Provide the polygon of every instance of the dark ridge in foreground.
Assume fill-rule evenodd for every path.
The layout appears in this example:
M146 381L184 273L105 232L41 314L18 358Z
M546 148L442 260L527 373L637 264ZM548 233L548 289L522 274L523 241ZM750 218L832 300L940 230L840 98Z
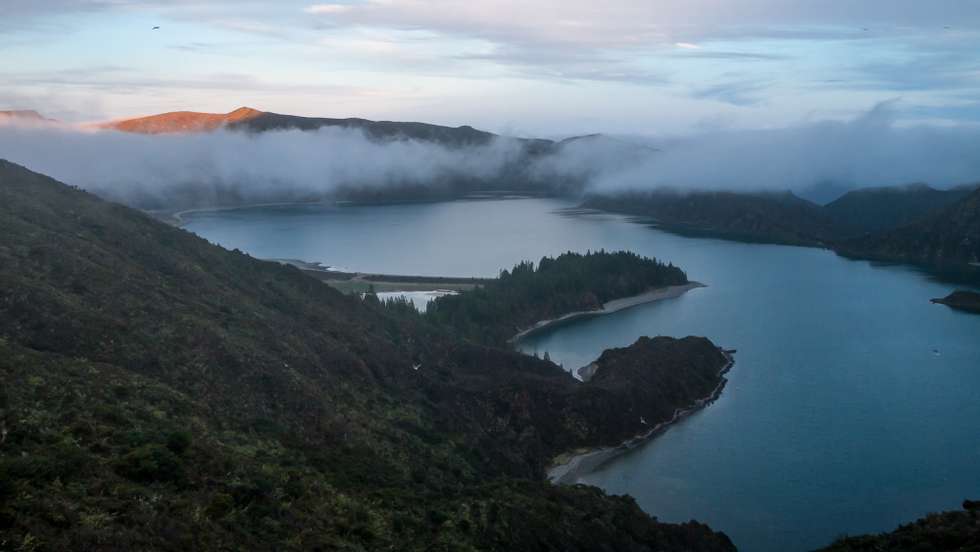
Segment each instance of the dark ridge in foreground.
M557 487L543 481L545 466L560 452L614 440L640 426L636 414L621 409L618 391L580 384L553 363L460 340L417 316L402 316L374 302L344 295L295 269L223 249L131 209L106 202L10 163L0 161L0 430L0 549L71 550L602 550L671 551L735 549L727 537L698 523L664 524L644 514L630 497L611 497L592 487Z
M980 293L969 291L959 290L954 292L943 298L932 299L931 302L934 303L946 305L953 309L980 314Z
M881 551L896 552L980 552L980 502L967 500L963 504L964 510L932 514L911 523L902 526L890 533L843 538L821 550L825 552L877 552Z

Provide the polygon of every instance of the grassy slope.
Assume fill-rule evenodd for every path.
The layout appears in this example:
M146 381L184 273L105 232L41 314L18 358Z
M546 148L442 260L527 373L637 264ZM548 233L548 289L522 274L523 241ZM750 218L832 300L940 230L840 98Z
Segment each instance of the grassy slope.
M551 454L595 439L601 428L593 428L573 399L576 384L555 365L516 354L457 342L413 317L399 317L339 293L294 269L228 252L129 209L106 202L0 160L0 505L0 548L125 550L132 549L535 549L730 550L728 539L696 524L668 525L651 520L628 498L609 497L592 488L555 488L537 479ZM559 396L572 405L566 417L547 407ZM538 411L524 410L527 396L541 397Z

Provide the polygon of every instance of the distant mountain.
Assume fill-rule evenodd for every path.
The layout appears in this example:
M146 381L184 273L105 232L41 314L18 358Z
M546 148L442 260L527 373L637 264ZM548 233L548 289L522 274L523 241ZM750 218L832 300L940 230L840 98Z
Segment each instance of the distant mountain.
M583 207L618 212L645 218L656 227L680 233L706 235L737 240L801 245L820 246L834 235L832 222L822 211L820 207L789 192L683 192L666 190L588 196L582 203Z
M721 366L717 348L705 339L657 340L651 353L665 363L655 377L632 387L625 372L614 386L583 385L551 362L462 340L412 313L342 294L296 269L226 250L125 206L109 203L11 163L0 161L0 454L0 542L35 550L543 550L732 551L729 538L695 522L666 525L643 513L632 498L608 496L591 486L554 486L543 479L546 466L561 452L616 443L644 428L636 413L625 409L621 389L651 393L635 397L655 415L688 405L692 393L717 383L702 376Z
M45 117L35 110L0 110L0 120L5 118L26 121L50 122L54 120Z
M836 248L841 254L858 257L919 263L944 264L980 263L980 189L976 189L960 200L916 222L897 228L859 238L839 242Z
M579 192L584 184L581 180L541 178L533 169L535 162L557 150L556 143L550 140L507 137L465 126L451 127L415 122L374 121L357 118L340 119L296 116L267 112L244 107L226 114L187 112L176 112L104 123L99 127L140 134L205 133L221 129L250 133L286 130L314 131L323 128L351 129L361 132L370 140L381 142L406 139L436 144L450 149L487 146L498 140L505 144L506 154L502 153L500 169L493 174L476 176L465 172L445 171L424 181L399 181L396 173L384 187L371 182L345 182L330 193L333 199L363 202L426 201L455 198L474 193L502 190L535 195L573 194ZM215 201L228 205L240 203L234 196L234 190L220 191L220 198L209 197L215 190L204 190L203 194L193 185L179 194L167 196L172 205L159 205L157 198L152 197L133 204L142 208L164 209L168 207L203 206ZM289 201L320 198L298 198L272 190L268 201Z
M237 123L241 123L263 115L263 112L247 107L242 107L226 114L205 113L185 111L172 112L136 118L112 121L99 126L127 132L147 134L185 133L213 131Z
M824 207L825 211L838 227L837 234L856 236L900 227L909 224L925 217L966 197L971 190L964 188L956 188L948 190L938 190L923 183L904 186L865 188L850 191Z
M261 111L247 107L242 107L226 114L202 113L182 111L109 122L101 126L127 132L153 134L214 131L221 128L254 132L295 129L302 130L314 130L325 127L334 127L361 130L370 138L380 140L402 138L431 142L456 147L488 144L499 135L468 126L450 127L417 122L374 121L360 118L326 118L289 115ZM528 147L531 153L540 153L552 147L554 143L550 140L520 139L521 143Z
M819 205L825 205L839 198L855 188L851 185L846 185L832 181L822 181L795 192L801 197Z

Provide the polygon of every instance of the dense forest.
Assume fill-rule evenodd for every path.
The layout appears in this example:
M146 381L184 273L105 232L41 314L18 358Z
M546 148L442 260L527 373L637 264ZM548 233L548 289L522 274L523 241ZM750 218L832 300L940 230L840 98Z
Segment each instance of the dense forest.
M614 252L597 251L581 254L569 252L553 258L544 256L537 265L526 261L500 273L499 278L473 290L456 295L442 296L431 303L424 317L433 323L453 328L461 335L479 342L502 345L519 332L543 320L553 319L572 312L597 310L610 300L635 295L657 287L684 284L688 282L686 274L675 266L624 251Z
M913 522L902 525L893 532L888 533L841 538L820 552L942 552L946 551L969 552L980 552L980 502L968 500L963 502L963 510L931 514Z
M912 223L893 229L841 242L836 248L839 253L855 257L941 265L954 264L980 263L980 188L961 199Z
M733 550L729 539L699 523L667 524L647 516L630 497L611 497L596 488L555 486L542 480L546 466L558 455L573 449L616 443L642 429L636 416L624 409L615 389L581 384L549 361L461 340L437 326L340 293L296 269L223 249L131 209L108 202L0 160L0 472L0 549L29 550L600 550ZM693 346L699 362L710 361L711 342L662 341L663 358L675 359L671 377L687 377ZM675 397L684 404L697 397Z
M685 192L664 189L589 196L584 199L582 207L627 214L640 217L653 226L669 231L687 235L707 235L742 241L814 246L820 245L833 236L833 223L820 207L789 192Z

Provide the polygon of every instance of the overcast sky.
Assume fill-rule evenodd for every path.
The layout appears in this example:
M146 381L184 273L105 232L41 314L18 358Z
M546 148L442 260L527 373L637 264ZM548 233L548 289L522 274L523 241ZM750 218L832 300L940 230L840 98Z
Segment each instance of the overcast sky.
M346 2L218 0L0 0L0 108L33 108L66 121L88 121L184 109L225 112L242 105L289 114L423 121L452 125L467 124L509 134L555 136L587 132L648 134L698 132L715 129L769 128L827 119L849 119L882 101L893 100L900 121L905 124L980 125L980 0L919 0L605 0L597 3L578 0L350 0Z

